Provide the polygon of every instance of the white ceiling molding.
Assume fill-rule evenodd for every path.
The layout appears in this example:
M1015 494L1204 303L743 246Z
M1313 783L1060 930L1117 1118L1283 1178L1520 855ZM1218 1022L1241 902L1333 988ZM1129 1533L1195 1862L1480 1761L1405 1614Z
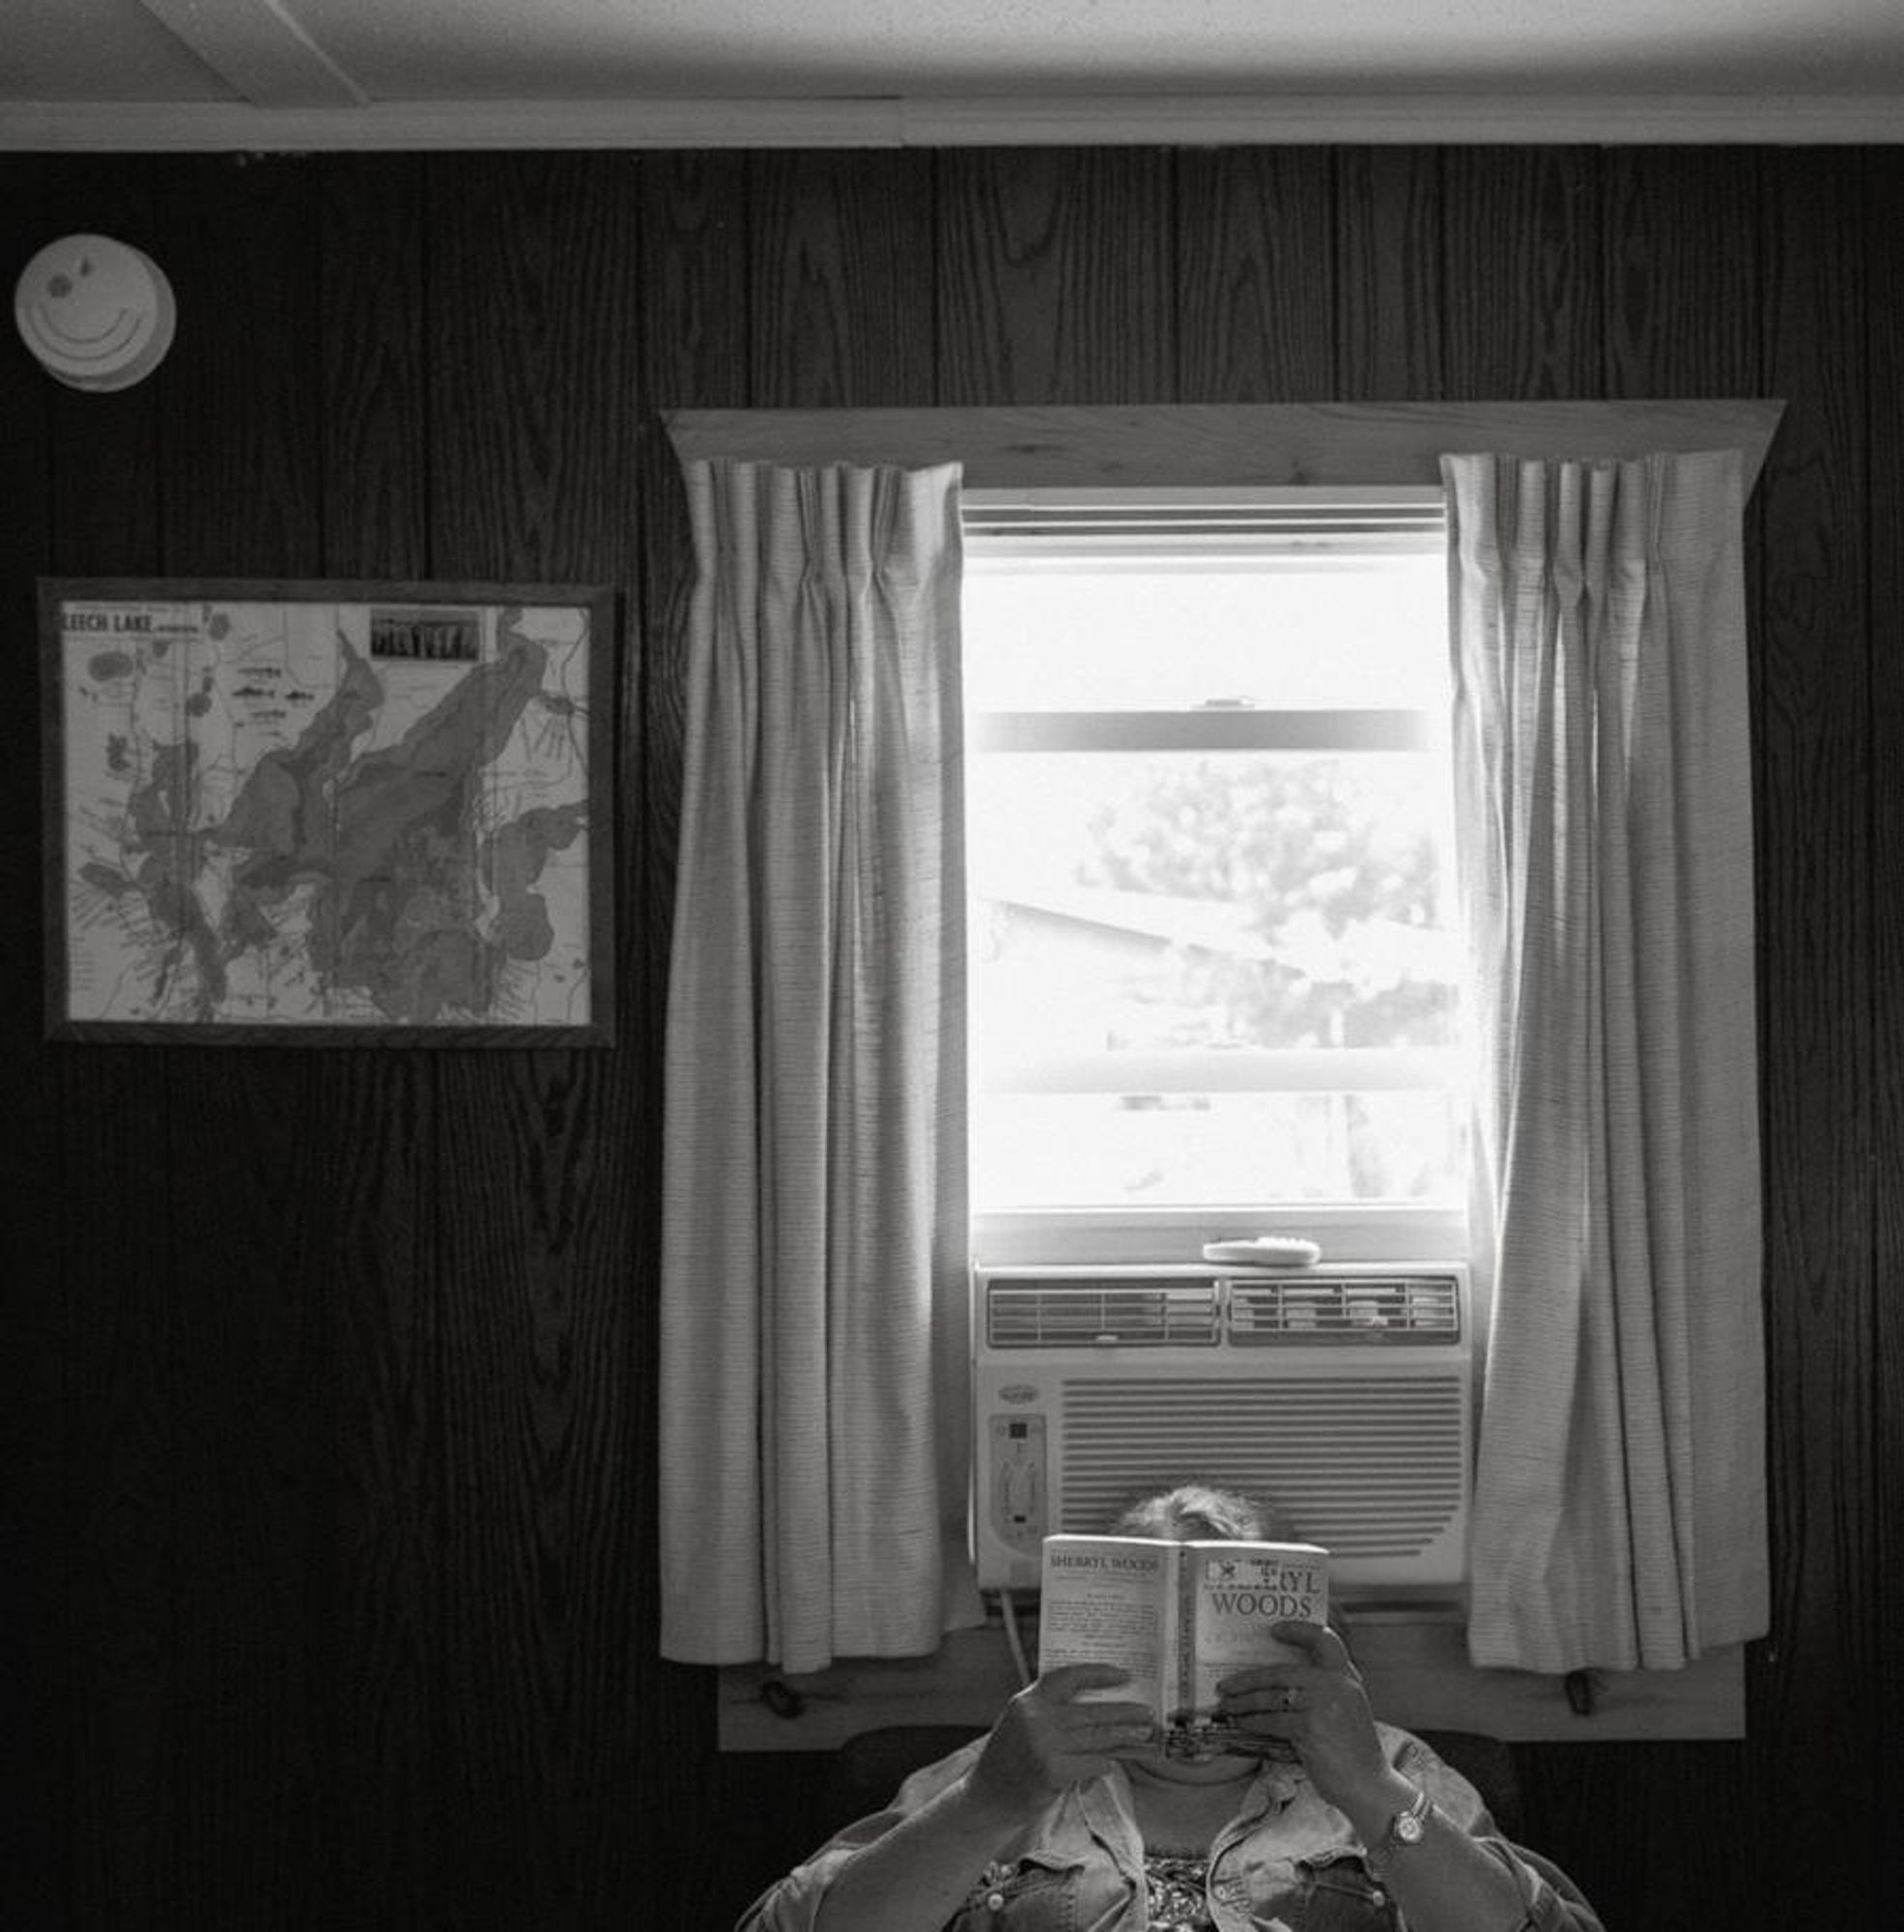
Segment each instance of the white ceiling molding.
M1560 97L1426 94L1422 95L1105 99L780 99L324 103L261 106L202 102L0 102L0 151L111 152L836 148L936 148L1031 146L1221 146L1361 144L1849 145L1904 143L1904 98L1811 96ZM153 11L205 12L209 0L143 0ZM268 0L216 0L215 12L255 14ZM354 86L330 67L333 87ZM288 66L275 85L292 85Z
M307 33L279 0L140 0L140 4L249 104L264 110L355 108L364 104L370 97ZM185 113L205 112L194 102Z

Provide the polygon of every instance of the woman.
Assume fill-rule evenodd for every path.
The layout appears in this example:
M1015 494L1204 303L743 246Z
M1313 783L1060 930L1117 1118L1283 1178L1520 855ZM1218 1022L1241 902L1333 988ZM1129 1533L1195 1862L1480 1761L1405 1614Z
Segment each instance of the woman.
M1601 1932L1599 1918L1552 1864L1501 1839L1475 1791L1416 1738L1375 1721L1343 1638L1321 1624L1281 1623L1273 1633L1303 1660L1242 1669L1224 1682L1222 1715L1241 1735L1243 1749L1199 1762L1161 1755L1142 1704L1078 1699L1081 1691L1123 1682L1123 1673L1100 1664L1055 1667L1013 1697L986 1736L909 1778L890 1807L841 1833L753 1904L739 1932ZM1244 1497L1201 1488L1171 1491L1133 1507L1115 1525L1119 1533L1175 1537L1262 1538L1264 1520Z

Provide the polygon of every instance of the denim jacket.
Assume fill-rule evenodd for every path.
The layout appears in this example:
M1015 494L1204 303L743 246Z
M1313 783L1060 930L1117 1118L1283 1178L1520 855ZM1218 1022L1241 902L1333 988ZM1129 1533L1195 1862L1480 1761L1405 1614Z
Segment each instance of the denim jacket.
M1299 1770L1268 1762L1257 1773L1237 1809L1211 1844L1208 1894L1217 1932L1407 1932L1407 1923L1349 1821L1318 1796ZM1118 1771L1066 1791L985 1869L945 1932L1147 1932L1143 1848L1124 1775ZM1600 1921L1571 1882L1549 1862L1502 1839L1473 1788L1418 1739L1385 1724L1379 1727L1391 1764L1428 1791L1441 1812L1467 1831L1515 1875L1524 1906L1518 1932L1602 1932ZM848 1827L755 1901L736 1932L810 1932L831 1879L857 1849L874 1840L961 1775L981 1748L981 1740L912 1776L887 1809Z

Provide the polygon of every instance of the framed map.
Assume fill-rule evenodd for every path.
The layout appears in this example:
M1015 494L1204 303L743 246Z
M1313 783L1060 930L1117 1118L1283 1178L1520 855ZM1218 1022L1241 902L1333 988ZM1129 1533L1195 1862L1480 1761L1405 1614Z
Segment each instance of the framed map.
M47 1027L52 1037L273 1043L605 1044L611 1040L611 762L612 592L603 587L43 579L40 589L45 719Z

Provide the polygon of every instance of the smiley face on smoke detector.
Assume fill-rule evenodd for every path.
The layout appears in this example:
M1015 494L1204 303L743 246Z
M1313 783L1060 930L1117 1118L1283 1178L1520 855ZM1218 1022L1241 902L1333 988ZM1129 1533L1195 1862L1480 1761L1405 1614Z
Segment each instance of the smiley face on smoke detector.
M174 298L167 277L144 252L101 235L70 235L41 250L28 264L16 286L14 309L17 327L29 350L51 375L74 388L99 391L118 390L137 383L157 366L171 345L176 320Z

